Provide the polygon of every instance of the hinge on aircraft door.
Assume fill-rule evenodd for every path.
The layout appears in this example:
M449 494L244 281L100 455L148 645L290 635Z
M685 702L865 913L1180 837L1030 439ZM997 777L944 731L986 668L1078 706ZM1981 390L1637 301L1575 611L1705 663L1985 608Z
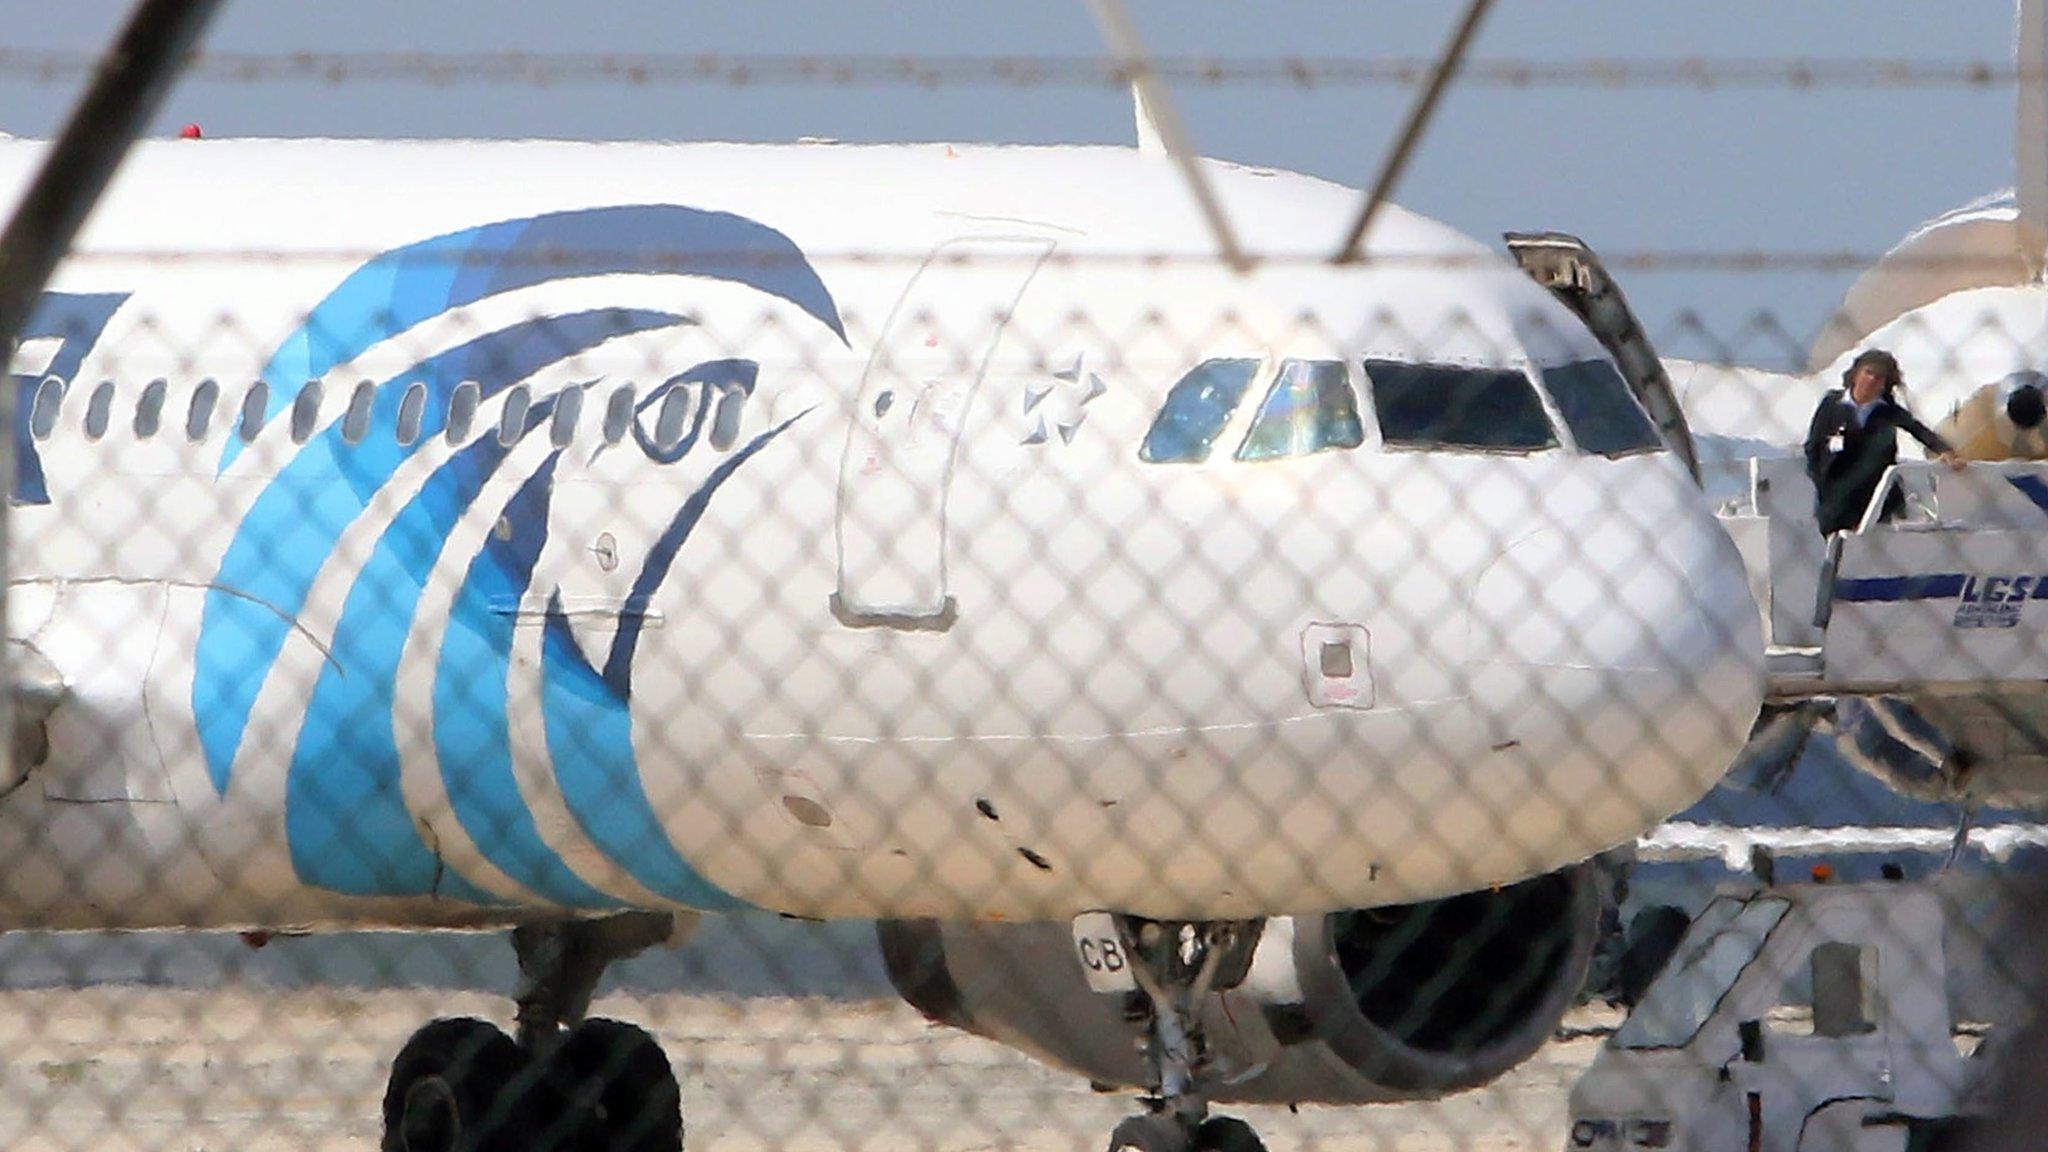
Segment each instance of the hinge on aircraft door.
M913 613L862 611L850 605L841 593L833 592L829 599L830 609L835 619L848 628L884 628L902 631L944 632L950 630L958 619L957 601L952 595L945 596L937 613Z
M1618 286L1589 247L1579 238L1559 232L1523 233L1504 233L1505 244L1520 267L1583 321L1597 340L1614 356L1621 373L1674 452L1682 459L1696 481L1701 477L1697 453L1685 417L1661 361Z

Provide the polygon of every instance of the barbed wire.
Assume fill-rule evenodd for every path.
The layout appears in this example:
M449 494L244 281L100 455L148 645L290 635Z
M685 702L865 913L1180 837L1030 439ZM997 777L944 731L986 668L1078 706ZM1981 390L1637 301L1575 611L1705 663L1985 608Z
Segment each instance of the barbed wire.
M1127 86L1132 68L1116 60L1082 55L994 55L665 53L222 52L195 54L185 72L190 79L222 83L309 83L398 82L440 86L460 84L571 85L757 85L977 87ZM1682 58L1474 59L1461 68L1458 84L1504 88L1891 89L1987 88L2048 83L2048 68L1991 60L1689 57ZM1173 84L1184 86L1411 88L1425 82L1434 61L1426 56L1345 57L1325 56L1229 57L1186 55L1152 57L1147 66ZM98 61L79 51L0 48L0 81L74 84L92 73Z
M1023 263L1052 265L1179 266L1215 264L1218 254L1208 250L1055 252L1044 256L985 252L934 256L925 250L814 250L799 256L746 250L662 249L636 248L626 251L566 247L507 253L421 253L407 257L411 263L480 266L582 267L594 261L629 255L647 270L685 272L705 266L766 267L826 262L856 265L995 265ZM1649 249L1602 251L1604 266L1637 273L1678 272L1858 272L1882 260L1890 269L1943 271L2010 271L2017 260L2013 255L1884 253L1863 250ZM363 247L277 248L166 249L100 248L81 250L66 258L72 264L141 263L170 265L190 263L363 263L383 254L381 249ZM1506 254L1479 248L1469 252L1414 253L1392 252L1363 255L1355 265L1449 270L1507 268ZM1248 252L1249 265L1292 268L1332 263L1330 251Z

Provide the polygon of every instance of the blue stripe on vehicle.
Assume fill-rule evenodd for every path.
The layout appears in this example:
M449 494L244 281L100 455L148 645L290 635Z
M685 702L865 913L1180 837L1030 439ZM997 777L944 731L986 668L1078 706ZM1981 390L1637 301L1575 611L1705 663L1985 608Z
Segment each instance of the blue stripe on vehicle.
M2007 477L2008 481L2042 510L2048 513L2048 482L2038 475L2018 475Z
M583 908L616 907L618 902L586 884L543 839L519 788L510 736L509 695L512 646L519 613L496 611L496 604L519 604L530 586L533 570L547 540L549 498L558 451L528 478L504 508L493 540L473 559L453 605L439 655L432 696L434 745L452 812L484 856L502 872L556 903ZM538 410L529 417L529 428L545 417Z
M405 460L442 429L449 394L463 381L475 381L488 397L550 365L616 337L681 323L676 314L641 310L602 309L524 322L490 333L424 361L380 386L378 399L393 421L404 392L414 381L426 382L434 395L426 410L438 413L411 446L399 445L395 436L376 434L352 444L344 439L339 421L306 444L264 489L242 519L206 596L195 659L194 714L210 777L223 795L255 700L302 609L316 577L341 536ZM466 454L470 467L482 464Z
M1941 573L1875 577L1839 578L1834 583L1835 600L1849 602L1887 602L1953 598L1961 594L1967 575L1960 573Z
M615 274L698 276L748 285L795 304L846 341L843 324L831 295L797 246L785 234L742 216L674 205L643 204L578 209L486 224L427 239L380 254L349 275L310 312L304 324L277 349L262 374L271 389L265 422L284 410L293 392L377 344L439 314L499 294L555 280ZM240 453L241 443L229 440L219 466L224 471Z

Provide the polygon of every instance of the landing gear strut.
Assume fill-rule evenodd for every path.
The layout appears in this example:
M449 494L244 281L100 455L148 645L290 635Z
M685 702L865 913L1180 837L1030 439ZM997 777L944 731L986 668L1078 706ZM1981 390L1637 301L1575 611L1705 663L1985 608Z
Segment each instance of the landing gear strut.
M1208 1115L1208 1102L1199 1084L1209 1062L1199 1007L1209 991L1241 982L1262 927L1259 921L1173 922L1117 917L1127 956L1133 957L1132 974L1145 998L1140 1007L1147 1030L1142 1049L1150 1072L1144 1112L1120 1122L1112 1132L1108 1152L1264 1152L1264 1146L1250 1126L1240 1119Z
M676 924L672 915L632 912L600 919L518 927L511 935L521 974L517 1000L515 1039L488 1022L469 1018L436 1020L415 1033L395 1060L383 1104L383 1152L583 1152L681 1152L683 1135L679 1088L671 1066L655 1039L639 1027L617 1021L586 1018L595 986L608 964L674 937Z

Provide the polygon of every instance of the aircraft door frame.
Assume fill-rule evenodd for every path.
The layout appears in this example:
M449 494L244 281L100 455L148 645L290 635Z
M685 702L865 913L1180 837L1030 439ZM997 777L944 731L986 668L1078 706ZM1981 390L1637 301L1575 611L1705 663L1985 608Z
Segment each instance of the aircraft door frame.
M973 405L1018 306L1057 242L1038 235L959 236L935 246L906 284L875 341L847 422L847 437L840 464L835 515L838 583L829 603L834 617L849 628L948 631L959 613L947 573L948 533L946 510L959 444ZM938 319L948 302L960 299L988 302L993 323L982 331L983 312L970 312L975 327L968 334L942 332ZM949 370L945 357L970 356L966 371Z

